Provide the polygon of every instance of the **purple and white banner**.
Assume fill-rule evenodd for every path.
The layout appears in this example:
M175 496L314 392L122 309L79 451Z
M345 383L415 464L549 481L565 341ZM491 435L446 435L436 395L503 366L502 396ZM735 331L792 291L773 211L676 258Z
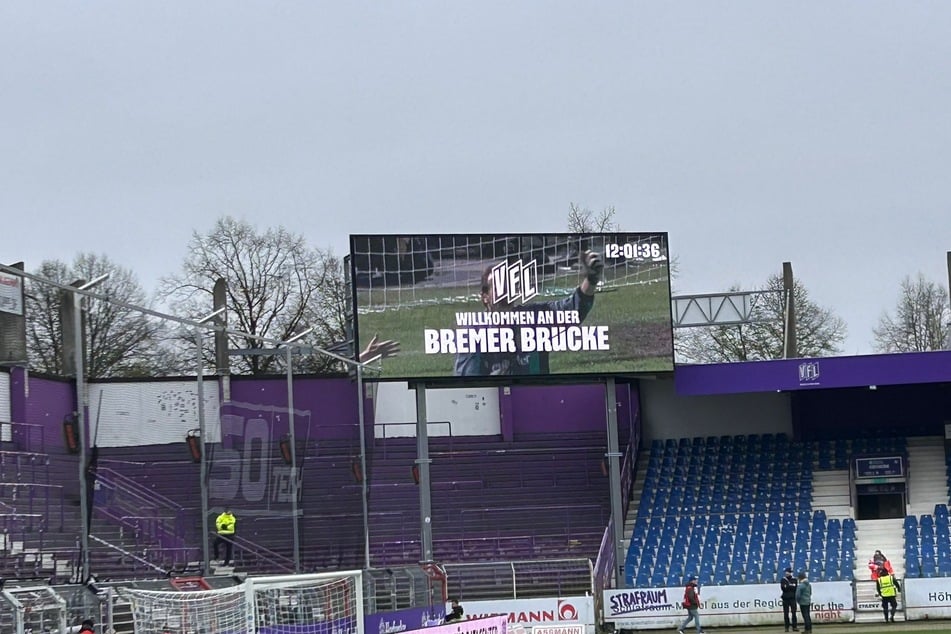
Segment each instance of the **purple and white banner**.
M426 634L507 634L507 619L503 616L492 616L483 618L464 620L438 626L425 628ZM366 634L374 634L367 630Z
M700 618L704 626L718 627L783 624L783 615L778 582L773 584L706 586L700 588L701 607ZM688 615L682 605L683 587L654 588L610 590L604 591L604 620L615 624L615 628L632 629L653 629L678 627ZM812 618L815 623L850 622L854 621L854 602L851 584L847 582L813 582Z
M411 608L395 611L375 613L364 616L364 634L394 634L443 624L446 612L444 603L436 605Z

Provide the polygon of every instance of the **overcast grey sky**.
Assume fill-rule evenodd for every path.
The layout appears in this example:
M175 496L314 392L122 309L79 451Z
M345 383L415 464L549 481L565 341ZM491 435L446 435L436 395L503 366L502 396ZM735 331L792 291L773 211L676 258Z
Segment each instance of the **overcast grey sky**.
M598 210L613 204L623 230L669 230L672 251L681 261L676 293L699 293L759 285L787 259L819 304L833 308L850 326L845 354L871 352L872 329L883 309L893 309L902 277L919 273L947 286L946 252L951 249L951 2L559 2L123 2L3 2L0 7L0 260L35 267L45 258L71 259L78 251L102 252L136 272L146 290L180 266L192 230L206 231L225 213L265 226L280 224L343 256L349 233L564 231L570 201Z

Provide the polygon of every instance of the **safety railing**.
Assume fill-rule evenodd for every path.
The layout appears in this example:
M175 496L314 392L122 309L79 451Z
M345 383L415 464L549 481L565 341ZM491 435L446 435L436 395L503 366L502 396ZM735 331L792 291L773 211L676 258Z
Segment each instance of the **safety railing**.
M94 498L96 511L119 525L145 535L159 542L163 547L174 548L185 546L186 529L185 508L173 500L139 485L133 480L109 468L98 467L95 473Z

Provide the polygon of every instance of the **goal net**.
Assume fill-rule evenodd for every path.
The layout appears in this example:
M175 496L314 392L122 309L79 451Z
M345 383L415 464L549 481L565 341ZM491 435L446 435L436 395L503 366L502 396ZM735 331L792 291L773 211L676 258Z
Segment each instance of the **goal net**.
M248 628L252 622L251 609L243 585L221 589L193 591L162 591L135 589L124 589L121 594L131 602L135 634L189 634L201 632L240 633L253 631Z
M203 632L221 634L253 633L266 634L356 634L362 630L363 613L361 571L250 578L238 585L222 589L189 591L162 591L125 588L120 592L131 604L136 634L198 634Z
M297 581L292 577L276 581L254 580L254 601L256 616L257 632L271 634L341 634L358 632L358 623L362 625L362 581L354 576Z
M362 313L437 303L456 303L470 301L480 297L483 273L489 265L504 261L534 263L539 295L555 296L570 293L579 283L581 257L586 249L601 253L605 266L602 289L659 282L668 283L668 250L665 234L613 234L489 235L354 236L351 243L352 277L358 293L357 309Z

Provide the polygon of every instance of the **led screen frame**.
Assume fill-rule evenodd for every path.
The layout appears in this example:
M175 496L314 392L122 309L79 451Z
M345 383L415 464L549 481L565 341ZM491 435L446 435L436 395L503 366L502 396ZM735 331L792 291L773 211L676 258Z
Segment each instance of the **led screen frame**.
M350 278L353 297L355 351L366 351L372 340L399 342L399 353L382 359L379 380L477 382L651 374L674 371L668 234L664 232L616 232L612 233L386 234L350 235ZM596 253L603 267L599 276L596 264L585 252Z

